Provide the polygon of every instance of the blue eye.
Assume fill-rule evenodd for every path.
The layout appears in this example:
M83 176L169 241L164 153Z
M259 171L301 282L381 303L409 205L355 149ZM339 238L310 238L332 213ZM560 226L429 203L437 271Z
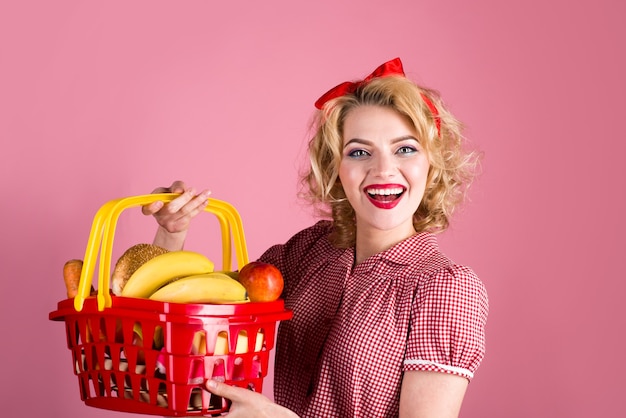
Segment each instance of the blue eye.
M403 146L398 149L397 153L402 154L412 154L418 151L417 150L417 149L411 146Z
M360 158L369 155L368 152L362 149L357 149L350 151L347 155L348 157L355 158Z

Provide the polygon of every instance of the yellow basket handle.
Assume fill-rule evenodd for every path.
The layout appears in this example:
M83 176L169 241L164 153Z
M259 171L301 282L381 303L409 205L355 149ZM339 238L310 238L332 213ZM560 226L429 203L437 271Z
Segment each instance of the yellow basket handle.
M74 299L74 306L77 311L81 311L85 300L89 295L99 248L100 252L98 279L98 306L99 312L112 305L112 299L109 292L109 283L111 271L111 258L115 231L118 219L122 211L129 208L148 204L158 201L169 202L181 195L170 193L161 193L121 198L107 202L98 210L94 218L86 250L77 294ZM232 269L232 244L234 244L239 269L249 262L248 255L241 217L234 207L225 201L209 198L205 211L214 214L218 219L221 231L223 256L223 269ZM233 242L231 244L231 230Z

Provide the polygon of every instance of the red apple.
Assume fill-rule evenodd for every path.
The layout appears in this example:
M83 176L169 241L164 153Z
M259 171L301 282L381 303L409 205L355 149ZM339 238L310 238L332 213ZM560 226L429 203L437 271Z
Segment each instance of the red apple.
M282 274L274 265L256 261L254 261L247 264L239 271L238 280L246 289L249 298L251 302L268 302L277 300L282 293L284 282Z

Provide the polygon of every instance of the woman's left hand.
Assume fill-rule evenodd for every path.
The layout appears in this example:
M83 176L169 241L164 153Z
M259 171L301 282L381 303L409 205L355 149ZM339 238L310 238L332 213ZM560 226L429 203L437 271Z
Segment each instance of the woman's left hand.
M298 416L295 413L271 401L263 395L254 391L238 387L233 386L213 380L208 380L206 384L207 390L216 395L230 400L232 403L228 415L229 418L245 417L274 418L293 418Z
M210 192L207 190L197 193L195 189L186 186L184 182L180 181L174 181L170 187L159 187L153 190L152 193L176 193L180 195L167 204L162 201L157 201L142 207L142 213L147 216L152 215L156 220L159 226L152 244L154 244L172 251L183 249L184 244L191 221L195 216L202 212L208 203Z

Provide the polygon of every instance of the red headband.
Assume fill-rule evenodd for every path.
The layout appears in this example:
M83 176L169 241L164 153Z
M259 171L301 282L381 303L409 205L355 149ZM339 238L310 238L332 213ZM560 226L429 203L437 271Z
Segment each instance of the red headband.
M360 81L354 82L344 82L334 87L321 96L315 103L316 108L321 109L325 103L332 99L354 93L357 88L375 78L390 76L394 75L405 76L400 58L396 58L381 65L377 68L369 75ZM425 94L420 93L423 100L433 115L439 136L441 135L441 121L439 117L439 113L437 109L430 99Z

